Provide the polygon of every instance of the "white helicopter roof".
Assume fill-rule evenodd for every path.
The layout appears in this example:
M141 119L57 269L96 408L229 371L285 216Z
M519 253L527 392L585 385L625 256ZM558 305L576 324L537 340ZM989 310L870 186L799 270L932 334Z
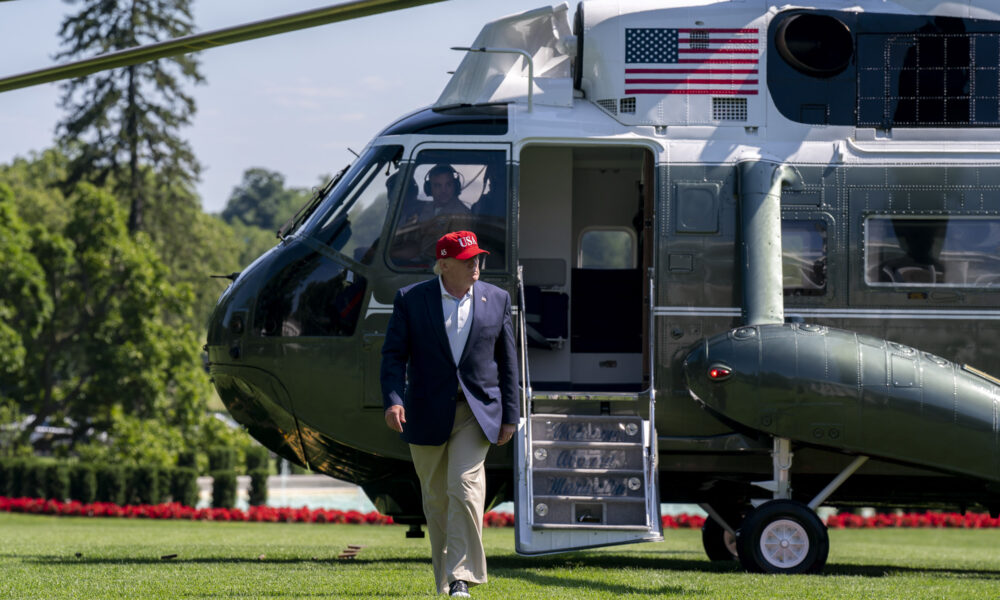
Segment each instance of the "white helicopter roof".
M776 13L795 8L990 19L1000 18L1000 0L825 0L806 5L792 4L777 5L766 0L601 0L581 3L577 21L582 27L583 49L577 76L582 95L626 126L721 125L766 122L768 107L767 80L768 26ZM516 49L531 55L534 65L533 103L572 108L574 95L572 67L578 44L571 31L566 3L502 18L485 25L471 48ZM469 52L437 101L436 106L501 102L528 102L528 70L526 58L514 53Z
M575 53L575 39L571 34L568 16L569 5L563 3L501 18L486 25L472 44L473 50L482 48L520 50L531 56L534 70L533 102L545 105L571 107L573 98L572 63ZM528 64L523 55L512 52L488 52L470 51L460 64L435 105L473 104L508 101L525 102L528 95Z

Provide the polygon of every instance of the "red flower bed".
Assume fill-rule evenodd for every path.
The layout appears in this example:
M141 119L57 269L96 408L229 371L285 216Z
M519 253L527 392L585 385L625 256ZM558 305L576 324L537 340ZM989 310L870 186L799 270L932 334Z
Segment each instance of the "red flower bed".
M993 528L1000 527L1000 519L994 518L985 513L948 513L928 511L923 513L888 514L884 513L874 515L867 517L846 513L832 515L826 519L826 527L839 529L844 528L884 528L891 527L914 528Z
M131 505L121 506L109 503L82 504L77 501L64 502L31 498L12 498L0 496L0 511L63 516L76 516L226 521L332 523L359 523L380 525L393 524L392 518L373 511L366 514L356 511L298 508L277 508L265 506L252 506L246 511L234 508L205 508L199 509L175 503L152 505Z
M346 511L323 509L253 506L247 510L219 508L194 508L176 503L152 505L119 505L108 503L83 504L77 501L64 502L33 498L12 498L0 496L0 511L6 512L68 516L201 520L212 521L339 523L381 525L393 524L393 518L374 511L365 514L355 510ZM879 514L867 517L846 513L832 515L826 519L826 526L832 529L855 528L1000 528L1000 520L983 513L947 513L927 511L923 513ZM661 521L664 529L700 529L704 524L706 518L696 514L663 515ZM484 527L514 527L514 514L489 512L484 515Z

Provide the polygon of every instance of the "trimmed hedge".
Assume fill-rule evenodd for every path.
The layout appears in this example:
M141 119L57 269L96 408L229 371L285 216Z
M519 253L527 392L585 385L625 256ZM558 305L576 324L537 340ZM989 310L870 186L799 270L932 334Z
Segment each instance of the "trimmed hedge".
M11 495L9 491L11 476L14 459L6 458L0 458L0 495L9 496Z
M253 446L246 451L246 470L249 475L254 471L261 470L269 471L269 453L267 449L261 446Z
M208 453L209 467L209 472L234 470L236 461L236 454L234 450L225 446L216 446L209 449Z
M235 471L231 470L217 470L212 472L213 482L212 506L215 508L230 508L235 506L237 482Z
M170 490L173 502L179 503L185 506L193 507L197 505L199 492L197 481L197 472L195 468L189 467L177 467L171 471L171 483Z
M45 498L45 476L43 467L37 460L27 460L22 463L23 467L20 483L20 489L18 495L24 497L30 497Z
M197 470L197 454L192 451L183 451L178 453L176 464L177 467L184 468L189 468Z
M95 470L92 465L84 463L75 463L71 465L69 474L70 478L70 498L85 504L91 503L95 501L97 497L97 482Z
M267 470L263 469L256 469L249 472L250 479L250 483L248 495L248 503L252 506L258 506L265 505L267 501L268 495L267 479L269 474Z
M96 471L97 493L97 501L121 505L125 504L126 486L126 475L124 470L121 466L115 465L105 464L97 467Z
M41 465L41 480L45 498L64 501L69 497L70 487L69 472L66 463L58 463Z
M159 491L161 504L171 501L172 483L172 475L174 468L157 468L156 472L158 481L157 487Z
M152 465L140 465L129 470L127 491L126 496L130 504L159 504L161 500L159 469Z

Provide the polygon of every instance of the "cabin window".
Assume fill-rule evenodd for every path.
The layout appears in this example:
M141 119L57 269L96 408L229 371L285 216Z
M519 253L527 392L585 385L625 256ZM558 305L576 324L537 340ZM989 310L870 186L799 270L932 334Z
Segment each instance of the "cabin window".
M578 267L584 269L630 269L635 268L636 250L636 235L633 230L624 228L588 228L580 235L578 258Z
M782 232L783 291L785 296L819 296L826 294L827 284L827 224L823 221L782 221Z
M481 270L505 270L508 179L505 151L441 150L421 151L413 163L401 171L403 191L399 199L388 258L391 264L402 269L430 270L435 260L435 246L438 239L448 232L466 230L476 233L479 246L491 253L481 257Z
M402 154L402 146L379 146L371 149L363 155L323 202L314 222L306 225L311 234L345 256L361 264L370 264L387 214L389 186Z
M968 287L975 288L1000 286L1000 218L958 217L878 217L869 217L865 223L865 262L866 282L871 285Z

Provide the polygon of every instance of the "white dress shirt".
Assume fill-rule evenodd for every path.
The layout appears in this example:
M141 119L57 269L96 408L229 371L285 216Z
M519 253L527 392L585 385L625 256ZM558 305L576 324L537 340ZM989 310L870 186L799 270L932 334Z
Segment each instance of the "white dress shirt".
M457 298L448 293L443 284L443 280L439 277L445 328L455 364L458 365L460 358L468 339L471 327L471 319L473 315L474 305L472 292L474 286L471 286L463 297Z

